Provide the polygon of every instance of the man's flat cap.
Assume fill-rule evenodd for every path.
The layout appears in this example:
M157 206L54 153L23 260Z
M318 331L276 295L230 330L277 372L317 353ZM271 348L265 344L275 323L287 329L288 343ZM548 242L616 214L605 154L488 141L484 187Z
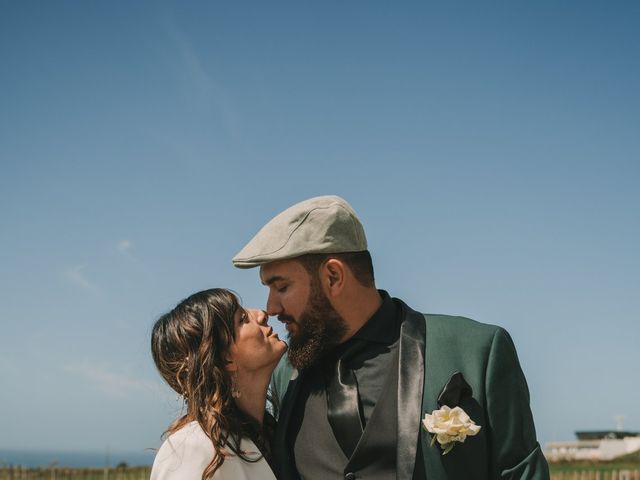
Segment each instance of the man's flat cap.
M363 227L352 207L343 199L337 196L320 196L303 201L283 211L266 224L254 237L232 260L234 265L239 268L251 268L275 261L294 258L307 254L357 252L367 250L367 243Z

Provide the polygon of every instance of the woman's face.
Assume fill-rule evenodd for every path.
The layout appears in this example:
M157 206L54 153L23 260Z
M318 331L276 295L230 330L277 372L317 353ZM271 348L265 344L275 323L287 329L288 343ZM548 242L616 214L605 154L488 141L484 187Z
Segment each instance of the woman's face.
M235 341L230 348L230 356L237 371L254 372L268 368L272 370L288 347L285 342L279 339L278 335L274 332L272 327L268 325L266 313L262 310L239 307L234 315Z

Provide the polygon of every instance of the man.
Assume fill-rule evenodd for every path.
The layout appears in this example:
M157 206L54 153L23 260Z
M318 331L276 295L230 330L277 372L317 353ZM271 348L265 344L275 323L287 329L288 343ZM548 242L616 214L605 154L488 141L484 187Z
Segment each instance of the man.
M238 268L260 267L260 279L269 289L267 312L285 323L289 334L289 353L273 374L272 389L278 424L273 447L276 472L280 479L462 479L549 479L548 468L535 435L527 386L511 339L504 329L460 317L421 314L376 287L364 230L352 207L338 196L321 196L298 203L273 218L232 260Z

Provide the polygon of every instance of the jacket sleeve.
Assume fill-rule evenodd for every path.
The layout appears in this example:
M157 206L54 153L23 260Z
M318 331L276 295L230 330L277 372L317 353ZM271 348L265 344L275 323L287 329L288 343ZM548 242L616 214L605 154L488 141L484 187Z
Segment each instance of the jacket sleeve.
M488 419L487 431L491 454L490 469L492 478L510 480L549 480L548 466L536 437L534 423L529 403L530 399L527 384L519 363L515 347L508 333L500 327L494 335L489 355L486 376L486 400Z

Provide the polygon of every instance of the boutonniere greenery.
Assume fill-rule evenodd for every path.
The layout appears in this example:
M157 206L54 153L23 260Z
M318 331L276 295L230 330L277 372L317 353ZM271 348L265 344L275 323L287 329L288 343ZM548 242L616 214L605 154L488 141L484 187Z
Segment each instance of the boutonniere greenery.
M467 436L475 436L482 428L475 423L462 408L458 407L451 408L445 405L442 408L435 410L430 414L425 414L424 418L422 422L425 429L432 434L431 447L437 441L440 445L443 451L443 455L449 453L454 447L456 442L464 442Z

